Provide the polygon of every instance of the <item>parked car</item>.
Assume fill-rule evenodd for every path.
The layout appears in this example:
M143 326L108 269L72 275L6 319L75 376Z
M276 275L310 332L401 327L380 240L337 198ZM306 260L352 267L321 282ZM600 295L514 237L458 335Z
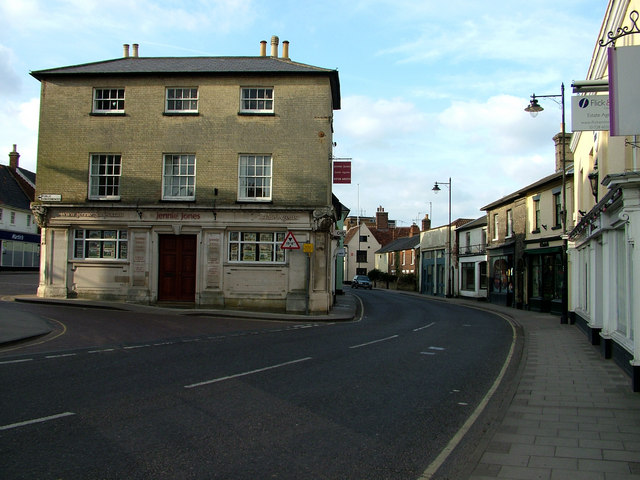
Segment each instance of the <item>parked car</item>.
M364 275L357 275L353 277L353 279L351 285L352 288L365 288L372 289L372 284L368 276Z

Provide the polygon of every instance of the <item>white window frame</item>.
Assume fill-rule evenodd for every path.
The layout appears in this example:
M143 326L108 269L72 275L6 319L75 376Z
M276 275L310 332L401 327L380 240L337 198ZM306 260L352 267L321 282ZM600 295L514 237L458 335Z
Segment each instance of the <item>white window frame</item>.
M195 154L184 154L168 153L163 155L162 170L162 199L174 201L190 201L195 200L196 190L196 158Z
M498 240L499 238L499 214L495 212L493 219L493 236L492 240Z
M128 231L125 229L76 229L74 232L74 248L73 253L75 259L86 260L115 261L128 259Z
M240 112L245 113L274 113L274 87L241 87L240 92Z
M93 113L121 114L125 112L125 88L121 87L102 87L102 88L93 88Z
M280 248L285 239L286 231L230 231L228 235L228 261L232 263L271 264L284 264L286 261L286 251Z
M513 236L514 235L513 224L513 210L509 208L506 212L507 219L506 230L506 237L509 238Z
M165 90L165 113L198 113L199 99L199 87L167 87Z
M122 170L122 158L120 154L106 153L91 153L89 160L89 184L88 197L92 200L116 200L120 199L120 181ZM103 193L100 192L104 189Z
M273 159L271 155L257 154L243 154L239 156L238 167L238 201L264 202L271 201L272 197ZM266 164L268 160L268 168Z

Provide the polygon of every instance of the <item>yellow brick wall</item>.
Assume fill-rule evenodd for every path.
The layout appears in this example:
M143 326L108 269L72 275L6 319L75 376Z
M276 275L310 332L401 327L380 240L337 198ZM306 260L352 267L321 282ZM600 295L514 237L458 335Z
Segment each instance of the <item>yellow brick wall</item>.
M163 153L192 153L196 155L196 205L210 205L214 198L213 189L218 188L217 206L236 204L238 185L238 154L273 154L273 206L302 206L331 205L331 91L328 78L311 76L253 77L224 77L170 77L82 79L42 81L38 163L37 193L62 194L62 203L88 203L97 205L110 202L87 201L89 154L94 153L117 153L122 155L122 171L120 187L121 204L161 204ZM247 87L274 86L274 116L238 115L241 86ZM165 87L195 87L199 87L199 116L164 116ZM94 88L125 87L125 116L91 115Z

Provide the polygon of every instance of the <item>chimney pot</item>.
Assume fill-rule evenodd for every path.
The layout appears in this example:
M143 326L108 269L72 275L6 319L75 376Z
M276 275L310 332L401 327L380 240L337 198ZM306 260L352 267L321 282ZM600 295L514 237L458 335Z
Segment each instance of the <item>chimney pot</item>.
M129 56L129 44L123 44L123 56L124 58L128 58Z
M133 45L133 57L136 58L138 57L139 49L139 44L135 43Z
M283 43L282 58L287 59L289 59L289 41L285 40Z
M262 40L260 43L260 55L261 57L265 57L266 55L266 50L267 42L266 40Z
M278 52L279 38L275 35L271 37L271 56L275 58L279 57L278 56Z

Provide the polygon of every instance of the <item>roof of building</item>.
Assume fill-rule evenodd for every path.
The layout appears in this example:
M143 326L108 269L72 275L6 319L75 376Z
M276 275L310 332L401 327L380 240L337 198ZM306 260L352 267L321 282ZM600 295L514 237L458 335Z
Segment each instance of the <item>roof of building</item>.
M17 209L24 210L30 210L30 201L33 201L33 192L26 192L10 167L6 165L0 165L0 204ZM23 175L35 178L35 174L22 168L18 168Z
M128 57L63 67L32 71L31 75L40 81L51 77L84 76L161 75L192 75L196 74L211 75L254 75L258 74L285 75L325 75L329 77L331 83L334 109L340 109L340 89L338 71L317 67L296 62L283 58L263 56L255 57Z
M504 204L509 203L516 199L525 195L531 190L535 189L544 185L562 179L562 171L559 171L545 177L525 187L503 197L481 208L480 210L486 211ZM566 173L567 179L573 179L573 169L568 169Z
M419 246L420 242L420 235L415 235L411 237L405 237L399 238L384 246L379 250L374 253L387 253L391 252L408 250L413 249Z
M487 215L484 215L463 225L456 228L456 230L463 231L461 230L466 230L480 227L488 225L487 224Z

